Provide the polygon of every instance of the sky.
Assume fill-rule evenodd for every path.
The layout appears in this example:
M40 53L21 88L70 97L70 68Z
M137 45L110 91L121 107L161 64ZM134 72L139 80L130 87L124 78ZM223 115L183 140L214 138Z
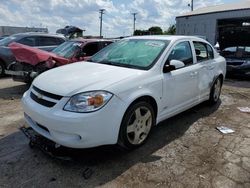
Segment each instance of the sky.
M85 29L84 35L99 35L100 19L99 9L105 8L105 13L103 16L103 28L102 32L104 37L130 36L133 32L133 17L131 13L138 13L136 16L136 29L147 29L153 26L160 26L165 31L170 25L175 23L175 17L183 13L190 11L190 7L187 7L191 0L0 0L0 26L16 26L39 27L47 27L50 33L55 33L57 29L65 27L67 25L73 25ZM235 0L194 0L194 9L200 8L202 7L235 2Z

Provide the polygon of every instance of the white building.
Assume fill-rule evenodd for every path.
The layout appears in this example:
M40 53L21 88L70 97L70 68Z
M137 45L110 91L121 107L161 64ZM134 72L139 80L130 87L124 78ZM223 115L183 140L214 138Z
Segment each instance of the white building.
M0 26L0 36L9 35L20 33L31 32L43 32L48 33L48 29L47 28L43 28L29 27L23 27L7 26Z

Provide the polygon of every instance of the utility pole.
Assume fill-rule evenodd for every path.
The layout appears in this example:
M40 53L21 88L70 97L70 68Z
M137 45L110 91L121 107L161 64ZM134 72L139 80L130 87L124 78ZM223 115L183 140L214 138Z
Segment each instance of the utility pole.
M133 36L135 31L135 27L136 15L139 13L132 13L133 17Z
M192 12L194 8L194 5L193 0L191 0L191 4L188 4L188 5L191 9Z
M101 9L99 10L100 16L100 39L102 36L102 22L103 16L105 9Z

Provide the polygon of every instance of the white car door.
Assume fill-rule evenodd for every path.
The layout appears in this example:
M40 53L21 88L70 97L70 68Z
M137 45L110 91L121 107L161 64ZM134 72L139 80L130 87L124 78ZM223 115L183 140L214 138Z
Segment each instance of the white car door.
M214 80L216 66L216 62L214 59L214 55L213 50L211 46L205 43L201 42L193 41L194 46L196 55L197 64L199 64L200 65L198 87L200 98L200 100L204 100L209 94L210 93L210 89Z
M186 109L191 106L198 101L199 97L198 84L198 75L199 65L193 63L194 61L194 57L192 52L191 43L188 41L183 41L176 44L173 48L165 64L169 64L170 60L177 60L182 61L186 66L172 71L168 73L164 73L163 84L163 103L164 103L162 111L162 116L170 116Z

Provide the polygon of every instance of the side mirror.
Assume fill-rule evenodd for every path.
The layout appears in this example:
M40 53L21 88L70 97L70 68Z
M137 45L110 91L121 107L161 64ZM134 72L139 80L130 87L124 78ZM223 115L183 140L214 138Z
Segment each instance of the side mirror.
M167 73L180 68L184 67L185 65L182 61L176 60L171 60L170 63L164 66L163 71L165 73Z

